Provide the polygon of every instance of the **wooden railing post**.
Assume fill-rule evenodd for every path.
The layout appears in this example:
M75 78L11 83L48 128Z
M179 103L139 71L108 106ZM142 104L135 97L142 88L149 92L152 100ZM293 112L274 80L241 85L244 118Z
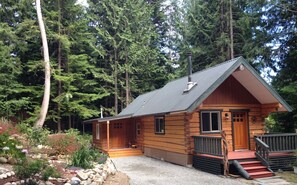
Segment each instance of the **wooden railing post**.
M110 137L109 134L110 136L109 132L110 134L110 129L109 125L110 127L110 123L111 122L107 121L107 151L109 151L110 147Z
M221 134L223 145L223 157L224 171L224 175L227 176L229 175L229 167L228 152L228 145L226 137L226 135L225 131L222 131Z
M263 164L268 167L269 167L270 164L269 159L269 146L259 138L257 137L255 137L256 149L256 150L255 154L258 159L261 160L262 164Z

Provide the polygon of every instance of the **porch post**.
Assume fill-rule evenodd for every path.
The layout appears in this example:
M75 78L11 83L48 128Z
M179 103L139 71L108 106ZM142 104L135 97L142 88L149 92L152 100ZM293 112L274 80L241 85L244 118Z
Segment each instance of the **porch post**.
M109 133L109 125L110 123L108 119L107 124L107 150L108 152L110 147L109 136L110 138Z

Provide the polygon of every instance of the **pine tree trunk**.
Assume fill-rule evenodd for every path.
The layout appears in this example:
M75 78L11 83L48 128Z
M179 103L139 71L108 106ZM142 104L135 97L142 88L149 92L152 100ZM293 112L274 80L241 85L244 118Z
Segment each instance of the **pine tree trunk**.
M41 9L40 0L36 0L36 8L39 26L41 34L42 43L43 49L44 63L45 73L45 77L44 92L42 104L40 112L39 118L35 124L35 127L43 127L44 123L48 110L50 95L50 65L49 56L48 45L46 35L45 26L42 17Z
M118 87L117 80L118 82L117 73L117 51L118 50L114 49L114 60L115 58L114 66L115 64L114 69L114 81L115 79L114 88L114 101L115 111L115 115L119 114L118 113Z
M229 8L230 20L229 18L230 24L229 22L230 26L230 58L233 59L234 57L234 48L233 33L233 22L232 7L232 0L228 1L230 2L229 6L230 10Z
M129 76L128 63L128 59L127 55L125 59L126 61L126 69L125 73L126 87L126 107L129 105L130 101L130 91L129 80Z
M72 128L71 123L71 115L69 115L68 118L68 129Z
M58 115L57 123L57 127L59 133L61 130L61 103L59 102L57 102L57 117ZM61 42L62 41L58 40L58 71L59 75L61 75L61 46ZM60 25L61 23L61 9L60 0L58 0L58 9L59 13L58 18L58 33L60 37L61 31ZM60 80L58 80L58 96L60 96L62 92L62 84Z

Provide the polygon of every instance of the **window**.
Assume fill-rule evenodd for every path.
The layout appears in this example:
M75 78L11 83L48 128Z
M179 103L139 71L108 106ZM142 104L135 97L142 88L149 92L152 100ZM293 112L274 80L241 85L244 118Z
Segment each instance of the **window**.
M136 134L137 136L141 134L141 124L140 123L136 123Z
M221 128L221 124L220 111L201 111L201 131L204 132L219 132Z
M114 123L113 128L116 129L122 129L123 127L122 123Z
M96 124L96 140L100 140L100 128L99 124Z
M165 134L165 120L164 116L159 116L155 117L155 134Z

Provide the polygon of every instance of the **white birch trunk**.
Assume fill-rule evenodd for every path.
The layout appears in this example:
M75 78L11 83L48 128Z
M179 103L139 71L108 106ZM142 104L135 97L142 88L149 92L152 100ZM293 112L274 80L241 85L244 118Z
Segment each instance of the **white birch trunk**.
M44 123L48 110L50 95L50 65L49 56L48 45L47 41L45 28L44 23L42 17L41 9L40 0L36 0L36 8L39 26L41 34L42 43L43 49L44 63L45 75L44 92L42 104L39 117L36 123L35 122L35 127L42 127Z

